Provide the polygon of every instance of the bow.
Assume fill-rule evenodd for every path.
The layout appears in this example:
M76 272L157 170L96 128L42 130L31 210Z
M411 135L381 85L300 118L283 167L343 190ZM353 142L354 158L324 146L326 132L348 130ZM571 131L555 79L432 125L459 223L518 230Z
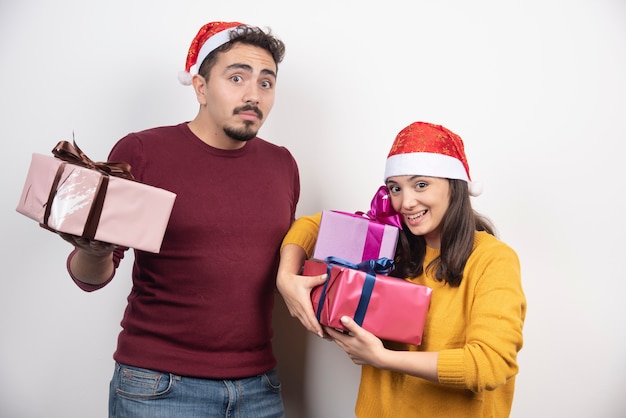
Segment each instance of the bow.
M392 269L394 264L393 260L386 258L367 260L357 264L354 264L342 259L332 256L324 258L327 265L327 273L328 277L323 286L318 303L318 307L316 313L316 319L320 322L323 304L326 297L326 293L331 276L331 271L333 266L338 266L363 271L366 275L357 307L353 316L353 320L360 326L362 326L376 280L376 274L386 274Z
M67 141L61 141L52 149L52 154L58 158L69 163L96 170L104 174L123 178L129 180L134 180L134 176L130 173L131 167L128 163L122 162L95 162L85 155L76 144L74 140L72 145Z
M402 229L401 220L400 215L395 211L391 205L386 186L380 186L372 200L370 210L366 213L360 212L356 212L357 214L362 215L372 220Z
M324 260L330 267L333 265L350 268L355 270L359 270L371 275L380 274L386 274L393 268L394 262L391 260L385 257L377 259L366 260L356 264L350 262L334 256L329 256Z
M104 175L100 178L94 198L81 236L91 240L95 239L95 236L103 209L105 197L109 182L109 176L118 177L129 180L134 181L134 177L130 171L131 167L128 163L120 162L94 162L85 155L76 144L74 140L72 145L66 141L61 141L52 149L52 154L63 161L59 166L51 187L46 206L41 226L50 230L48 223L51 213L52 203L56 195L58 186L67 163L98 171Z

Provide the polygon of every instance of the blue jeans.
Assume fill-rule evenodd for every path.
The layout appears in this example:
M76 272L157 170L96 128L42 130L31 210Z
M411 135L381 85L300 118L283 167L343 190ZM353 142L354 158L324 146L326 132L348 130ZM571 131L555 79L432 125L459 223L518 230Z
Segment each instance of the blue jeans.
M113 377L111 381L109 400L109 418L211 418L215 417L226 418L281 418L285 417L281 393L280 383L275 369L264 374L252 377L232 380L215 380L186 377L167 373L138 368L116 363Z

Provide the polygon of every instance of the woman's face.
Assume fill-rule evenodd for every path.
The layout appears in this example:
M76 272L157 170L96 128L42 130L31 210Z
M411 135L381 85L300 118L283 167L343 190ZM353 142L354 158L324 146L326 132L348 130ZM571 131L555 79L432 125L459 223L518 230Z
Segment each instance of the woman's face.
M449 206L450 196L450 185L448 179L435 177L403 175L388 178L386 183L393 208L400 214L404 223L414 235L424 237L428 246L440 250L442 220Z

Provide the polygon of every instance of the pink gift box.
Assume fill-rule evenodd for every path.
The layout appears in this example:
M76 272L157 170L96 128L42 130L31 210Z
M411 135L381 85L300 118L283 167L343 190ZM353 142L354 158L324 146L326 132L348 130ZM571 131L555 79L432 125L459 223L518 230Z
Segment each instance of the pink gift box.
M432 289L428 287L383 274L374 274L330 262L330 264L314 260L305 260L303 275L312 276L327 273L330 265L329 277L325 285L315 287L311 294L312 305L320 324L342 330L347 330L339 321L343 315L351 317L365 329L382 339L417 345L421 344L424 326L429 307Z
M370 219L362 215L336 211L324 210L322 214L318 235L312 258L318 260L324 260L328 257L333 256L354 263L358 263L365 260L384 258L394 259L399 232L399 228Z
M52 230L155 253L159 252L176 196L174 193L127 179L105 174L97 170L70 163L57 158L33 153L30 167L16 211L38 222L43 226Z

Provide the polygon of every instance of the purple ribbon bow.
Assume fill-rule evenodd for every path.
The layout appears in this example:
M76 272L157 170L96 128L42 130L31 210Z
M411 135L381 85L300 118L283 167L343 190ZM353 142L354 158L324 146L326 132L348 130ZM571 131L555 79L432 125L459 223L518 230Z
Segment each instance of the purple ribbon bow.
M387 187L383 185L379 187L371 202L370 210L366 213L360 212L356 212L357 214L362 215L372 220L373 220L402 229L401 220L400 215L395 211L391 205L389 196L387 191Z

